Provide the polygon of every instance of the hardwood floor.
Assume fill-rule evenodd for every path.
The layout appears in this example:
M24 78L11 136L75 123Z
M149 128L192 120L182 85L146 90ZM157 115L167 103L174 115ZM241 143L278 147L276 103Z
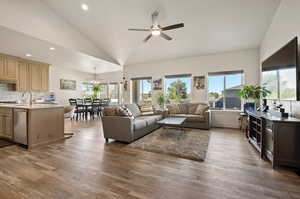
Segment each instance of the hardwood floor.
M0 199L26 198L30 199L41 198L142 198L162 198L183 199L187 198L216 199L268 199L272 198L285 199L291 199L300 198L300 178L294 173L287 170L272 170L270 163L261 160L254 150L247 142L241 132L233 130L213 129L208 150L206 161L202 163L170 156L127 148L125 144L113 142L106 144L102 134L101 121L95 121L67 122L68 131L76 131L75 136L67 140L30 151L25 150L17 146L11 146L0 149Z

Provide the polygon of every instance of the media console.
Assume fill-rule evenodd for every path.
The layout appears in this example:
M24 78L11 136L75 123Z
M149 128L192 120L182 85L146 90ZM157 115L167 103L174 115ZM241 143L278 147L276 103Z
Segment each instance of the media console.
M300 119L294 118L293 117L283 118L272 115L270 113L258 112L248 112L248 134L247 134L249 141L260 154L261 158L267 159L271 161L273 168L280 166L286 166L291 167L300 168Z

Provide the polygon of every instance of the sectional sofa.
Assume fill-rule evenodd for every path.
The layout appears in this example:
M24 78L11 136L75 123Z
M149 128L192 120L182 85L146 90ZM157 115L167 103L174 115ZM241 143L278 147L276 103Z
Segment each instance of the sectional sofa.
M123 106L115 106L105 107L103 114L102 121L104 133L104 137L108 142L108 139L114 139L120 141L129 143L135 140L144 136L160 127L156 122L162 119L162 114L151 114L147 113L146 115L142 114L139 108L136 104L127 104ZM130 114L124 112L124 108L129 110Z

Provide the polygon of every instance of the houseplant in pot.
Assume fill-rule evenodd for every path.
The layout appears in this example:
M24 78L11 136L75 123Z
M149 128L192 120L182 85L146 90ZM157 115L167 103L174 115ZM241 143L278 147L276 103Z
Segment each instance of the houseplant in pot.
M96 99L98 94L101 90L101 88L99 84L94 84L92 88L93 95L92 93L91 97L93 100Z
M163 109L165 104L167 100L167 99L163 92L159 92L158 94L157 101L158 105L159 103L160 109Z
M255 85L245 85L243 86L242 87L240 93L239 91L239 96L240 96L245 100L244 107L244 112L248 111L252 111L256 110L256 104L260 102L259 101L260 99L265 97L269 94L272 93L264 87L259 86Z

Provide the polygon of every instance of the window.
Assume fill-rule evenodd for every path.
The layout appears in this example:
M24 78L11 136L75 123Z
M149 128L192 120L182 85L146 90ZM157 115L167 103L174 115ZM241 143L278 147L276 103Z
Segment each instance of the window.
M167 104L186 103L191 101L191 75L173 75L171 76L166 76L165 81L165 94L167 98Z
M152 96L151 98L152 90L152 79L151 77L149 78L140 78L132 79L132 101L133 103L142 104L152 104Z
M99 95L100 99L107 98L108 98L108 85L106 84L100 84L100 94Z
M119 102L119 84L117 83L110 83L109 86L109 97L112 104L118 104Z
M82 89L84 92L84 96L87 97L91 96L93 92L92 89L93 89L93 85L90 83L83 83L82 85Z
M243 71L231 71L229 72L225 72L209 73L208 76L208 100L211 108L218 109L236 109L240 110L241 108L241 99L238 94L241 89L243 75Z
M296 68L283 68L283 69L264 71L263 71L262 75L263 81L262 79L262 84L265 88L271 92L266 98L269 99L273 99L292 100L296 100Z

